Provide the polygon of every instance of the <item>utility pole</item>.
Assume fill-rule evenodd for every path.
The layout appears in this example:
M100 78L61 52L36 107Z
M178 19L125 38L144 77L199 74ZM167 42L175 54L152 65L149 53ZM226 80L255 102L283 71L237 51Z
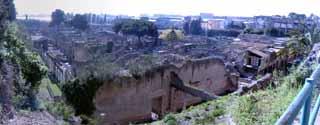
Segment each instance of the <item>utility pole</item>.
M208 41L208 29L209 23L208 25L209 21L207 21L206 24L206 32L205 30L206 34L206 41L208 44L209 39Z

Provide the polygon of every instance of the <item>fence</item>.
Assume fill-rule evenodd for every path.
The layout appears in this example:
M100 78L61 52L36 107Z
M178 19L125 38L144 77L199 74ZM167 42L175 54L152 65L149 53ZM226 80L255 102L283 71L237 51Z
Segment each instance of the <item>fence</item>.
M305 83L303 87L292 103L289 106L285 112L276 123L276 125L291 125L301 110L302 110L300 122L301 125L314 125L316 118L317 118L320 105L320 93L317 97L316 103L312 109L312 113L311 110L312 94L316 84L320 81L320 65L318 65L316 69L315 69L310 77L305 80Z

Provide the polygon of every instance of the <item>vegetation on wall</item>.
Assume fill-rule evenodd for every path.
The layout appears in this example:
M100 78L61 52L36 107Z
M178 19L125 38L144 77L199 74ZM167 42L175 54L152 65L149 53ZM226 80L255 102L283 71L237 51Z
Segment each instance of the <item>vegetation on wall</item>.
M231 121L237 124L242 125L249 125L274 124L277 120L287 108L297 94L300 90L303 84L305 78L309 76L314 68L314 66L306 67L300 66L302 67L292 68L289 75L283 75L282 73L274 72L273 83L265 90L260 90L256 92L247 94L242 96L234 95L229 95L213 101L207 102L203 104L193 107L191 107L181 113L169 116L177 119L177 123L204 124L210 124L214 123L219 124L227 124L219 121ZM166 123L164 118L164 121L159 121L151 124L159 125L158 124Z
M35 96L38 90L38 88L40 84L40 82L46 74L47 73L47 69L43 63L41 61L40 57L36 54L27 50L22 39L18 37L19 31L18 26L14 23L10 23L12 24L9 24L7 29L4 33L3 39L2 40L3 44L3 48L1 52L1 56L6 59L8 59L12 61L12 63L17 64L18 67L19 65L19 70L25 82L24 84L16 84L16 89L22 89L16 91L21 93L20 94L26 95L30 98L29 107L30 105L33 109L36 108L35 100L36 102Z
M103 81L99 79L94 77L95 76L90 76L85 80L83 81L78 79L70 82L64 85L62 90L65 95L66 98L68 103L70 104L74 107L76 115L85 115L90 116L94 113L95 109L94 102L93 104L93 99L97 90L98 90L103 83Z

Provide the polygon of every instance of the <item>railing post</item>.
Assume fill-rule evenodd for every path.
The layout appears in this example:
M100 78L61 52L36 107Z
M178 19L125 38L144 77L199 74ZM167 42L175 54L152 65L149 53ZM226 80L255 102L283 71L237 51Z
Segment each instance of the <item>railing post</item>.
M306 78L305 84L310 84L311 86L311 90L309 90L309 91L306 98L307 98L305 102L302 110L301 119L301 125L308 125L309 122L310 112L312 97L313 86L314 80L310 78L308 78L307 80Z
M314 123L317 117L320 106L320 94L319 94L316 102L315 107L314 107L312 112L311 115L309 122L309 125L314 125Z

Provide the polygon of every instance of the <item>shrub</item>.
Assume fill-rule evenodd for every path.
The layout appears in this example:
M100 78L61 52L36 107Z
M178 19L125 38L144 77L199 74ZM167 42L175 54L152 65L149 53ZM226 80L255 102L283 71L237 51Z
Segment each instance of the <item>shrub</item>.
M221 116L225 114L225 112L224 108L217 106L213 111L211 114L211 116L216 117Z
M178 125L177 122L176 118L171 114L167 115L164 119L164 123L167 125Z
M62 116L64 120L67 120L73 116L73 111L72 107L69 106L62 102L55 102L47 104L47 106L46 106L48 111L56 116Z
M74 108L77 116L78 115L84 115L91 116L95 110L95 107L93 103L93 99L97 90L103 83L102 81L97 78L90 76L84 81L76 80L71 82L64 85L62 89L68 103L72 105Z
M93 118L89 117L85 115L80 115L81 119L82 119L82 123L80 124L87 125L97 125L97 120Z
M235 122L241 125L254 124L274 124L277 120L287 108L287 107L292 101L299 91L304 82L304 79L311 73L307 69L302 67L298 67L300 68L293 69L289 75L281 77L281 74L277 74L280 76L275 76L274 82L280 83L274 88L270 88L266 90L262 91L258 91L258 92L243 96L240 96L235 99L235 103L230 107L233 118ZM278 73L273 73L276 74Z

